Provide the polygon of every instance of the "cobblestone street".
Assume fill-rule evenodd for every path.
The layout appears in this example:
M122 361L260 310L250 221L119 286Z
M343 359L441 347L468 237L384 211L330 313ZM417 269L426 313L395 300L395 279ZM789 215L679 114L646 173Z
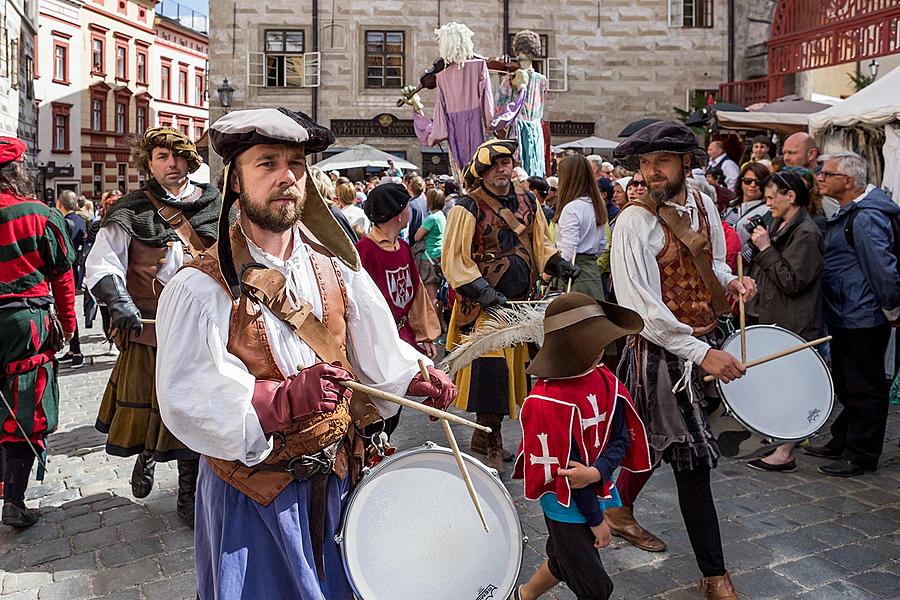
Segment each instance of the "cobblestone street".
M44 510L44 518L33 528L20 532L0 527L0 597L4 600L72 600L97 597L112 600L195 598L191 532L175 514L175 465L159 464L156 473L156 487L150 496L138 501L130 495L129 479L134 460L107 456L103 437L93 427L99 401L114 358L100 355L82 370L61 369L62 392L59 431L50 438L48 472L43 485L32 484L27 499ZM765 474L750 470L740 461L723 459L713 478L728 565L742 598L789 598L858 600L900 598L900 409L892 407L885 452L878 472L845 481L816 474L820 460L800 455L798 472L791 474ZM601 555L616 584L616 599L650 598L677 600L703 597L697 589L698 574L678 510L672 473L665 467L655 475L642 496L637 513L641 522L668 542L668 552L654 555L637 550L617 538ZM538 504L522 500L522 482L509 482L508 474L504 479L515 498L528 539L521 579L526 579L544 558L545 530ZM394 440L401 449L444 438L438 425L407 410ZM82 335L86 355L104 350L97 327ZM518 426L507 421L504 428L507 449L517 445ZM468 447L468 433L454 426L464 450ZM571 599L575 596L559 588L547 597Z

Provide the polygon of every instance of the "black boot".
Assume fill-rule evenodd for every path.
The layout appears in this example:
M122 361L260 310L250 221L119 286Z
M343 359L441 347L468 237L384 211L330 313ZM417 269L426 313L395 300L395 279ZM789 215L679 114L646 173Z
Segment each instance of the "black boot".
M195 498L196 486L199 468L199 459L177 460L178 476L177 507L176 511L179 517L186 521L192 530L194 527L195 503Z
M3 458L4 502L1 519L3 524L17 528L25 528L34 525L39 518L40 512L36 509L28 509L24 503L24 497L32 467L35 460L33 452L26 442L3 444L2 449Z
M155 465L155 461L150 453L144 452L138 455L133 471L131 479L131 487L134 498L144 498L148 496L152 490L154 482Z

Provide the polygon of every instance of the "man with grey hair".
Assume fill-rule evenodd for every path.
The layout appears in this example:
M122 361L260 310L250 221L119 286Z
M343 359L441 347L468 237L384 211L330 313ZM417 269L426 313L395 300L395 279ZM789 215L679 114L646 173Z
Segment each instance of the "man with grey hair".
M88 223L77 211L79 207L79 199L75 192L68 190L63 190L57 198L56 208L63 214L68 234L74 250L74 262L72 266L75 288L76 292L81 288L84 278L84 245L86 240ZM70 341L69 350L58 361L63 362L70 362L70 367L74 369L83 368L84 360L80 345L79 329L77 325Z
M844 408L831 427L832 439L823 446L808 446L805 453L834 461L819 468L819 472L833 476L852 477L877 468L882 449L888 412L888 387L883 367L891 326L900 316L900 278L895 250L897 242L896 235L900 209L885 192L868 183L866 161L855 153L846 152L826 157L818 178L820 190L835 199L841 207L828 221L825 237L825 262L823 281L826 320L833 339L831 345L832 367L836 396Z
M590 165L591 169L593 175L595 180L604 177L602 173L603 167L603 157L593 154L586 157Z
M711 167L717 167L721 168L725 176L725 182L728 190L734 191L737 180L740 170L738 166L727 154L723 142L715 140L709 143L707 150L709 157L709 163L707 169Z

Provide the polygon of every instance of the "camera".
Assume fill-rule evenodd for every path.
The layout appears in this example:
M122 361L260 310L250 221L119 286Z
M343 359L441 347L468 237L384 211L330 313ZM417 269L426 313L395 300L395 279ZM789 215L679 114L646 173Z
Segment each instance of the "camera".
M762 215L755 215L749 218L748 222L744 225L747 232L752 234L755 229L760 226L767 229L772 222L773 218L770 212L767 212Z

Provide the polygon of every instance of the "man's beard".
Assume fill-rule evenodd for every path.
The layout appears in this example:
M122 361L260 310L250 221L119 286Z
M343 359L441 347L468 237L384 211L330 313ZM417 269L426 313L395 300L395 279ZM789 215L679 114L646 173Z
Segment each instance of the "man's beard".
M305 195L293 185L281 191L270 195L263 201L253 201L241 185L239 201L241 212L253 223L264 230L279 234L289 229L301 220L305 201ZM272 201L282 198L294 198L294 203L274 205Z
M648 192L650 196L656 203L661 204L668 201L678 194L683 188L685 184L685 175L682 171L675 182L671 182L667 180L665 185L661 188L654 187L654 183L658 182L648 181Z

